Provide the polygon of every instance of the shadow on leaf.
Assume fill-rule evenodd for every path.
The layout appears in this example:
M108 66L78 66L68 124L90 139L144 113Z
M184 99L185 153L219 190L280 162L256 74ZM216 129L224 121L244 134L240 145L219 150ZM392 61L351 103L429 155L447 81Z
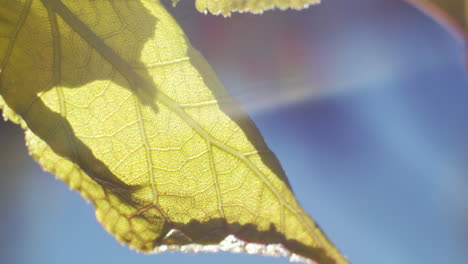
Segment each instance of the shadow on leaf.
M29 0L24 3L13 1L0 8L0 14L9 19L0 21L0 26L8 29L11 37L0 39L0 67L0 93L9 107L21 116L31 130L48 144L54 152L76 164L93 179L105 187L122 195L123 200L130 200L132 189L113 174L105 164L94 155L93 151L76 136L71 125L67 119L66 104L61 90L65 88L80 89L98 80L110 80L120 86L130 90L144 105L148 105L156 112L156 91L149 75L139 57L144 44L155 35L156 18L150 14L140 1L73 1L47 0L35 1ZM53 111L40 97L52 89L56 90L60 112ZM89 14L84 10L93 10L96 14ZM125 31L129 33L123 37L120 31ZM136 15L126 15L122 12L130 12Z

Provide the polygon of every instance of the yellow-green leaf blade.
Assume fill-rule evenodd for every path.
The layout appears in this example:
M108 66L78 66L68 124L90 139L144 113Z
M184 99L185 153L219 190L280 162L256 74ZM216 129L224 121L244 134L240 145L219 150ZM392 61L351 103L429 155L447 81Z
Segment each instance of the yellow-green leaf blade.
M179 246L190 244L217 245L229 235L260 244L282 244L291 252L322 263L347 263L297 203L276 158L268 149L256 128L229 96L203 58L192 48L181 30L160 3L154 0L134 1L19 0L0 7L1 20L0 57L1 68L0 93L7 105L5 113L12 117L10 108L23 119L29 130L27 140L32 155L43 166L80 192L95 205L99 221L120 240L141 251L160 250L162 245Z
M320 0L196 0L195 3L197 10L204 13L209 12L216 15L221 14L224 16L229 16L233 12L239 12L262 13L267 10L270 10L275 8L282 9L293 9L298 10L309 7L309 5L314 4L320 3ZM173 0L175 4L178 0Z

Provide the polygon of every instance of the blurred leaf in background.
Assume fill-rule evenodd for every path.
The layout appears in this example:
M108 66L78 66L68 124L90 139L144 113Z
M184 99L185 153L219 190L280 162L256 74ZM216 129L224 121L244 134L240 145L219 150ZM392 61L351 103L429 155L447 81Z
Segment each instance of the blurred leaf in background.
M468 0L406 0L411 3L427 14L432 17L438 22L446 27L450 31L465 45L465 50L468 46Z
M260 14L267 10L277 8L282 10L289 9L293 9L298 10L303 9L308 7L312 4L316 4L320 2L320 0L196 0L195 5L197 10L206 14L209 12L216 15L231 16L231 13L236 12L244 13L245 12ZM181 0L173 0L173 4L175 5Z

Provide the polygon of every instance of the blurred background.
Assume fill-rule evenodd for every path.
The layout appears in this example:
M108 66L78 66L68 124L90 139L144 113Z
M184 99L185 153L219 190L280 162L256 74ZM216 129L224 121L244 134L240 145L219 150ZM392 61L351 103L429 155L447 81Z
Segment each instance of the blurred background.
M272 149L280 159L301 205L315 219L344 254L355 264L393 264L468 263L468 194L468 116L468 84L461 45L439 25L402 0L324 0L322 4L304 11L268 12L260 16L237 14L229 19L200 14L194 10L192 1L182 1L176 8L168 7L181 24L194 46L204 54L223 82L254 120ZM21 129L10 123L0 122L0 202L1 218L0 263L36 264L127 263L143 264L150 263L288 263L287 259L224 253L212 254L197 254L166 253L150 256L138 254L119 244L96 222L93 207L52 175L44 172L28 156Z

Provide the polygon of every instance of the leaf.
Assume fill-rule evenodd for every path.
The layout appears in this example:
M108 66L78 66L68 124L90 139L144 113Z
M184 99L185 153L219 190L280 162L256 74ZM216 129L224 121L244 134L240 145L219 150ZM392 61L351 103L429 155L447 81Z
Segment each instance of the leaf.
M0 6L0 105L6 118L21 124L26 131L26 139L31 155L46 169L78 191L95 206L98 220L120 241L139 251L154 252L176 249L186 251L207 251L226 250L305 258L323 264L348 263L297 203L276 157L268 149L256 127L231 98L201 55L193 49L184 34L159 1L151 0L79 0L14 0Z
M415 6L432 17L438 22L445 26L459 38L467 48L468 46L468 0L406 0Z
M316 4L320 3L320 0L196 0L195 4L198 11L205 13L209 12L216 15L222 14L224 16L230 16L232 12L238 12L263 13L264 11L276 8L283 9L287 9L289 8L298 10L308 8L310 4ZM174 6L181 0L173 0Z

